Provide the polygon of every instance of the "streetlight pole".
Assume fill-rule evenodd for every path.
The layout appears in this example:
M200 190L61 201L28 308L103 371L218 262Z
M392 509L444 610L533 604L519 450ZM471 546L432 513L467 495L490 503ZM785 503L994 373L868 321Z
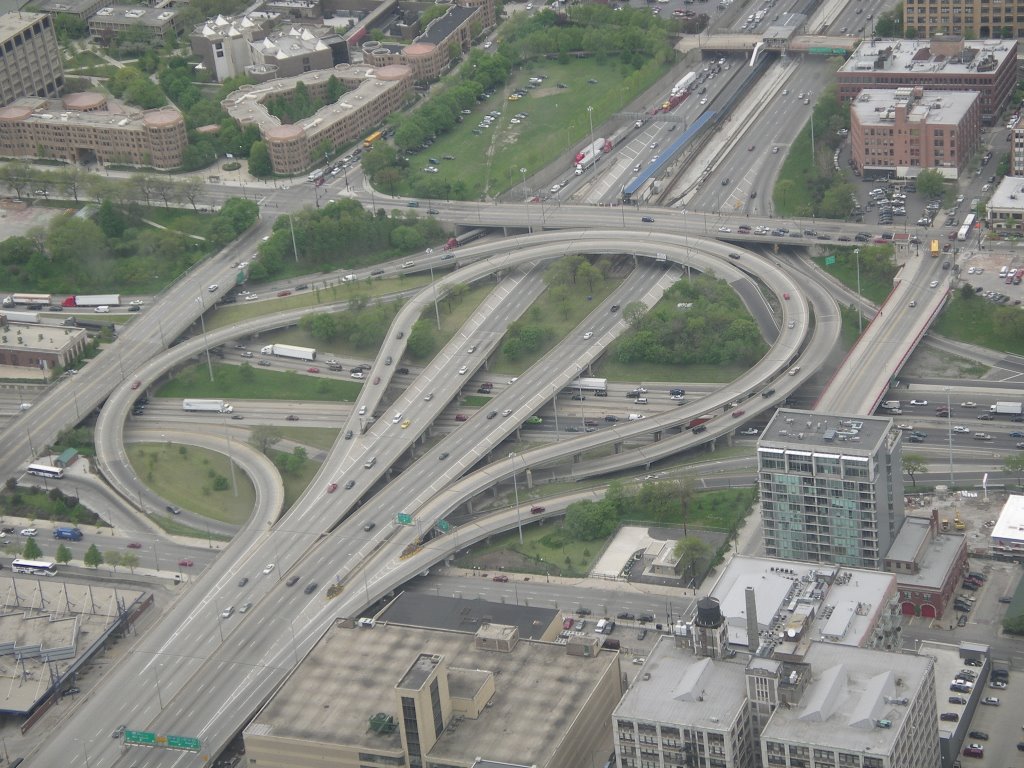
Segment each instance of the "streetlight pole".
M952 491L954 483L953 460L952 431L952 419L950 407L950 388L945 386L947 405L946 413L947 421L949 459L949 469L950 491Z
M857 302L858 320L858 335L861 335L862 331L862 319L863 313L860 305L861 297L860 264L859 259L860 249L855 247L854 251L856 259L857 285L857 291L858 297Z
M558 422L557 401L557 397L558 393L556 388L553 387L553 398L552 398L554 413L554 421L556 433L556 442L560 441L559 432Z
M523 185L524 201L527 206L528 231L532 234L532 225L530 222L530 213L528 197L526 185L526 174L527 170L524 166L519 169L522 175L523 181Z
M298 263L298 258L296 240L294 230L293 221L293 217L290 213L288 217L290 229L293 248L293 252L294 258L296 263Z
M435 314L438 331L441 331L441 326L439 314L438 300L436 286L434 279L433 266L429 265L431 286L433 293L433 299L435 310ZM428 257L433 253L433 248L429 248L425 251Z
M508 456L512 463L514 490L518 531L519 535L520 544L523 545L523 537L518 489L516 470L514 464L516 453L512 452Z
M205 321L204 317L205 313L205 306L201 294L196 298L196 302L200 304L201 308L200 320L204 342L204 346L206 350L206 355L210 380L212 383L214 380L214 375L212 369L212 363L207 338L205 326Z
M594 142L593 120L592 116L593 110L593 106L588 106L587 110L589 122L590 134L590 145L592 149Z

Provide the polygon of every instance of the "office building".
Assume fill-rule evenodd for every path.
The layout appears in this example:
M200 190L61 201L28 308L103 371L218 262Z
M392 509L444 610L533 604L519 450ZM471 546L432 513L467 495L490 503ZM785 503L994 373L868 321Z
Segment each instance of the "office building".
M115 163L170 169L180 167L187 142L185 122L180 112L170 107L145 111L127 106L98 92L71 93L60 100L24 98L0 109L0 155L11 157L49 157L83 165Z
M1010 495L1005 503L995 524L991 531L991 549L993 556L1002 559L1024 560L1024 495Z
M0 108L23 96L52 97L57 96L65 83L58 45L51 17L43 14L17 12L0 15Z
M926 618L943 618L968 567L966 536L962 533L941 530L937 511L933 511L931 517L907 516L901 529L885 558L884 569L895 575L901 611L904 616L920 616Z
M851 105L850 143L853 169L865 179L890 178L914 178L922 169L934 169L948 179L958 178L979 146L981 134L980 101L977 93L946 91L925 91L921 88L902 87L894 90L878 89L863 89Z
M921 40L869 39L859 45L838 70L839 95L843 101L851 101L865 88L895 89L905 87L921 87L928 91L954 91L979 93L982 124L992 125L1009 102L1017 81L1017 44L1015 40L966 40L956 35Z
M612 716L617 768L754 768L758 766L790 766L794 768L938 768L939 743L933 659L813 640L798 661L780 658L726 648L727 622L716 599L700 600L692 621L672 626L672 635L660 638L651 653L635 668L627 690Z
M758 441L758 478L767 557L879 569L904 520L900 430L894 429L890 418L868 417L846 418L835 415L783 408L777 411Z
M376 69L365 66L340 65L329 70L310 72L290 78L272 80L258 85L247 85L231 93L221 103L226 112L242 126L257 125L267 146L274 172L282 175L300 173L323 159L319 149L325 142L332 150L366 136L383 123L389 115L403 107L412 87L411 69L398 65ZM327 92L332 74L346 90L338 101L326 105L309 117L292 124L282 124L280 119L270 114L265 104L271 97L287 97L299 82L303 82L312 98L321 98Z
M993 229L1016 233L1024 233L1024 177L1024 170L1017 168L1012 171L1013 175L1007 175L1001 179L986 202L985 209L989 227ZM1016 145L1011 158L1012 165L1024 159ZM1024 132L1021 132L1021 145L1024 146ZM1016 141L1017 131L1014 131Z
M606 757L610 744L607 723L623 691L618 652L602 651L593 635L563 644L522 640L514 626L484 623L473 632L431 629L363 620L355 627L332 626L243 731L247 762L263 768L361 768L368 765L468 768L478 764L535 766L539 768L589 768Z
M226 16L220 15L197 26L190 35L190 45L192 52L203 60L196 68L208 71L217 82L242 75L253 62L250 45L254 42L263 39L280 17L277 13L253 12L238 16Z
M908 35L925 40L936 36L955 35L970 38L995 38L1010 39L1020 37L1024 32L1024 23L1021 15L1023 7L1013 0L1005 4L988 0L956 0L950 1L930 0L907 0L904 6L904 29Z
M33 8L40 12L49 14L53 16L59 13L74 17L79 20L84 21L104 5L104 0L44 0L33 3Z
M116 35L133 30L144 30L155 44L162 44L167 34L179 35L183 30L183 23L180 14L168 7L126 6L113 5L101 8L88 18L89 34L105 43L111 42Z
M719 602L727 631L727 640L731 648L789 661L801 660L813 641L860 647L896 650L900 647L900 621L897 582L896 576L881 571L759 557L736 556L730 559L710 591L710 596Z
M32 369L40 371L50 371L56 368L66 368L86 352L89 341L87 332L80 328L20 322L20 320L9 320L5 311L0 309L0 329L3 339L0 343L0 365ZM29 313L18 312L18 317Z
M779 680L779 698L789 705L776 707L760 735L762 765L784 768L834 767L879 768L936 768L939 764L939 739L934 660L927 657L813 643L802 669L783 670L789 674L765 679Z

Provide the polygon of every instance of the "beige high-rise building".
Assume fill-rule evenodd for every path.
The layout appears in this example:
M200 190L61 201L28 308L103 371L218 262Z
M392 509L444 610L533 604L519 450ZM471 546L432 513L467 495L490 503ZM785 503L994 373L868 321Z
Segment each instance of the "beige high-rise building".
M57 41L51 17L45 14L25 13L8 13L0 16L0 106L4 106L23 96L54 97L61 91L64 79Z

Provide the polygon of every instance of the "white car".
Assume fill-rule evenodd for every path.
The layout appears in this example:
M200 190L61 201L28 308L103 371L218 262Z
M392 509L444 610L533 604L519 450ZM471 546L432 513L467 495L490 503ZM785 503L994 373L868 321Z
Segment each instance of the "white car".
M584 340L588 340L592 338L593 336L593 332L588 331L583 335Z
M143 304L143 300L132 300L131 302L130 300L130 305L136 306L140 306Z
M26 537L37 537L37 528L25 528L20 531L20 535Z
M211 293L215 292L219 289L219 285L217 284L212 284L208 287L208 291Z
M258 295L254 294L248 294L250 295L246 296L245 301L254 301L259 299Z
M952 427L952 431L956 433L965 434L970 433L970 429L965 426L961 425L956 425Z
M512 414L512 409L504 409L501 414L503 417L507 417Z
M718 231L724 233L728 233L732 231L730 227L725 226L721 226Z
M393 417L393 423L399 423L402 419L402 412L396 412L394 416Z
M265 567L262 572L265 575L269 575L275 568L275 563L268 563Z
M233 606L227 606L221 613L221 618L226 619L231 617L234 611Z
M361 379L365 378L365 374L361 371L354 371L349 375L354 379Z
M364 416L367 410L367 406L364 404L359 407L358 411L358 415L362 416L363 414Z
M996 706L1000 706L1000 699L995 697L985 697L981 703L985 705Z
M925 400L918 400L914 399L909 401L909 404L913 406L927 406L929 401Z
M468 372L468 367L464 365L459 368L458 373L460 375L464 375Z
M752 436L756 436L758 433L758 429L750 427L740 431L739 434L743 435Z
M978 407L976 403L972 401L961 402L960 406L966 408L973 408Z
M424 397L424 401L430 401L433 399L434 395L432 392L431 393L427 393Z
M938 287L940 281L934 280L929 283L929 287L934 289L934 288Z
M556 193L561 190L561 185L557 184L556 184L551 187L550 192L552 193Z

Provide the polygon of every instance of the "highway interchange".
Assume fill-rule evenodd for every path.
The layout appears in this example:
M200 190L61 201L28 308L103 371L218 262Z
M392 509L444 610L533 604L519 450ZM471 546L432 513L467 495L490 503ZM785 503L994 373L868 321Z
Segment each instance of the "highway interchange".
M727 242L706 239L707 219L666 209L651 211L653 222L641 222L639 210L575 205L472 204L435 202L443 219L467 226L505 228L510 237L459 249L459 269L436 282L437 290L479 279L494 279L494 290L443 350L424 368L401 378L403 389L397 400L383 400L396 371L384 358L400 360L410 327L433 302L433 287L417 292L402 306L368 375L381 378L380 385L364 385L357 404L330 414L340 433L318 476L282 520L280 488L256 457L238 458L257 485L258 510L220 557L210 562L197 584L168 607L156 627L135 640L130 653L31 757L27 765L182 766L200 764L201 755L124 747L109 734L117 726L199 737L208 756L224 746L336 617L352 615L470 541L515 524L512 511L482 517L433 540L411 557L401 558L404 549L451 514L464 513L482 492L529 468L539 471L568 459L577 478L649 465L706 441L730 436L750 419L762 419L823 367L839 339L837 302L820 280L775 258L759 256L762 246L795 241L769 235L729 233ZM591 364L627 325L608 306L642 300L651 307L686 267L713 272L736 288L752 314L773 317L778 329L769 354L743 376L677 408L507 455L499 446ZM210 295L206 285L232 285L233 264L253 253L267 227L260 226L174 284L122 330L116 342L76 377L64 379L5 430L7 476L17 475L33 455L29 443L52 443L57 434L103 402L95 436L102 476L126 499L138 499L144 511L161 510L163 501L139 486L122 444L138 381L144 387L203 350L294 322L305 310L294 310L249 320L169 347L227 287ZM462 426L453 427L399 474L392 470L457 397L512 321L526 311L542 289L542 264L563 254L634 254L637 267L618 289L541 361L500 390L491 403ZM871 323L849 379L826 393L830 408L867 414L888 385L886 366L900 361L909 342L942 302L942 293L927 286L942 275L936 260L910 259L890 312ZM743 136L737 149L689 204L738 217L716 216L715 225L776 226L781 222L758 215L749 192L768 202L770 187L756 187ZM195 430L169 421L151 429L143 419L129 430L133 439L195 441ZM307 204L308 189L267 191L281 214ZM817 222L816 229L833 237L852 236L864 226ZM711 411L721 414L698 436L683 427L690 418ZM416 270L447 266L438 253L416 258ZM253 603L248 614L219 619L224 607ZM582 459L586 451L609 445L616 450L600 459ZM412 526L395 525L395 512L405 510L415 517ZM327 483L350 479L355 487L327 493ZM334 581L345 586L340 597L326 600L325 591ZM779 158L761 146L755 156L768 164ZM215 429L203 441L214 448L224 443ZM795 112L778 96L778 115ZM211 187L212 199L238 190ZM743 419L728 415L737 403L743 404ZM382 416L370 425L359 408ZM735 188L715 180L724 176L737 181Z

